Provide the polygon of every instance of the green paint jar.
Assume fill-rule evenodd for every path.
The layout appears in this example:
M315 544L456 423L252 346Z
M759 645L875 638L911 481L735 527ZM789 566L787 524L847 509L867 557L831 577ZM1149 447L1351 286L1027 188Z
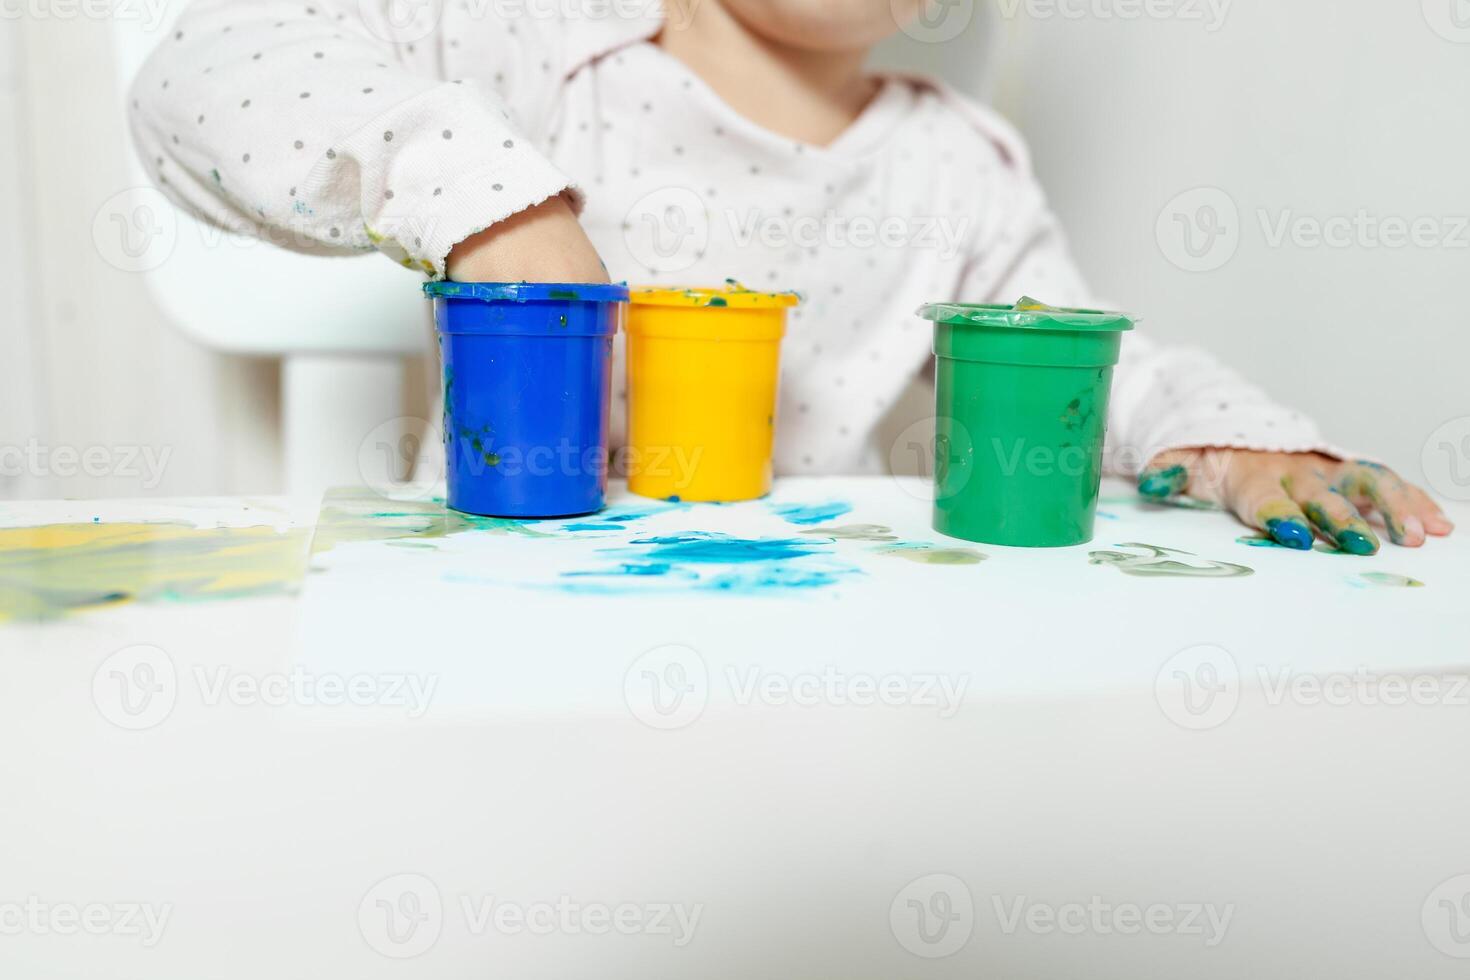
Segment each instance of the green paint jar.
M1102 458L1113 366L1117 363L1123 333L1132 329L1135 320L1122 313L1061 309L1017 309L1004 306L941 303L923 306L917 314L935 323L934 351L937 356L934 529L943 534L975 542L1024 547L1061 547L1084 543L1092 539L1102 468Z

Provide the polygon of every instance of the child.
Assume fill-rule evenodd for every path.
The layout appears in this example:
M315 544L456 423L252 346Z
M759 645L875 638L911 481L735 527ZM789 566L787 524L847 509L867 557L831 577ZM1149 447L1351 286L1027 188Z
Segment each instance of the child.
M672 0L661 10L650 0L396 0L197 0L139 75L132 104L137 139L160 184L181 203L210 220L303 250L337 254L376 249L430 275L468 281L607 281L696 285L736 278L752 288L799 289L808 299L793 315L787 345L775 468L784 473L853 472L880 468L875 428L931 360L929 331L912 313L925 300L1010 302L1027 293L1059 306L1098 306L1074 266L1016 133L1001 118L929 79L864 73L870 47L920 12L925 0ZM1453 527L1429 497L1379 465L1350 461L1322 441L1316 426L1199 352L1161 349L1132 334L1115 373L1108 453L1110 470L1137 476L1146 495L1188 494L1220 503L1285 546L1308 550L1316 532L1346 551L1369 555L1380 547L1360 508L1377 510L1393 542L1412 547Z

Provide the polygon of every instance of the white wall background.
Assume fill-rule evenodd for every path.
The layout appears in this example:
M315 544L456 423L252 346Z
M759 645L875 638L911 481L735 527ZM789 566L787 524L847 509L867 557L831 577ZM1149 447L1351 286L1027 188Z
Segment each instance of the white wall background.
M1470 230L1460 229L1457 246L1376 248L1364 238L1342 247L1270 242L1260 218L1430 219L1441 240L1470 212L1470 113L1470 3L1462 0L1151 0L1157 16L1124 20L1143 0L950 0L934 30L959 35L938 44L900 36L881 50L879 62L939 72L962 89L984 94L1021 125L1032 142L1038 167L1098 289L1147 318L1146 330L1171 341L1207 345L1269 388L1321 418L1333 438L1420 475L1420 449L1441 423L1470 415L1470 393L1462 379L1470 352ZM280 486L276 363L203 351L164 322L140 280L103 262L92 240L92 222L103 201L128 186L123 93L112 78L109 21L28 13L17 19L8 6L0 22L0 259L0 447L101 447L118 459L130 448L170 454L161 482L117 472L94 476L49 464L0 478L0 496L269 492ZM1199 202L1235 206L1202 271L1186 271L1170 202L1200 186L1224 192L1171 206L1197 221Z

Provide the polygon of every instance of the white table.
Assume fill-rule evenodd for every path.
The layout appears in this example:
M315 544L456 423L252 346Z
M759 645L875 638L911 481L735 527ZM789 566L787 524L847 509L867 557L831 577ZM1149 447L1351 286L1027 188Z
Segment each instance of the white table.
M449 531L417 506L339 498L307 564L317 503L276 500L10 504L0 511L0 587L28 573L64 582L66 553L22 555L17 527L72 522L100 527L49 531L52 544L94 548L118 522L176 521L145 559L111 539L171 583L166 595L1 627L0 975L23 977L1137 977L1463 976L1470 937L1451 916L1470 893L1467 772L1466 537L1364 559L1248 547L1225 515L1139 505L1111 486L1093 545L1038 553L946 541L928 531L921 487L891 480L791 480L768 503L670 509L613 519ZM676 561L665 575L566 575L658 563L656 542L694 532L796 543L783 580L831 577L831 584L774 585L745 566ZM1130 576L1116 563L1157 568L1137 541L1253 569L1249 577ZM242 546L218 525L250 528L232 585L254 597L206 600L219 547ZM916 543L985 553L977 563L930 564L878 550ZM775 507L839 503L851 511L817 524L790 524ZM269 572L293 554L299 579Z

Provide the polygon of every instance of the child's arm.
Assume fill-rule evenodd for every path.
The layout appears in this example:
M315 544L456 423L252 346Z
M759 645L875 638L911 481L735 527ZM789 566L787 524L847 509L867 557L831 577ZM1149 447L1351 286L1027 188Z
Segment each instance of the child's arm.
M1325 443L1313 421L1281 404L1203 351L1161 347L1136 331L1124 336L1122 358L1116 367L1108 423L1107 465L1111 472L1137 478L1142 494L1163 497L1181 493L1222 504L1243 521L1291 548L1310 549L1314 529L1346 551L1368 555L1379 549L1378 539L1362 516L1370 508L1379 512L1394 543L1418 547L1429 534L1449 534L1451 523L1425 493L1378 464L1356 461ZM1002 203L1003 214L984 231L967 274L967 295L984 302L1009 303L1026 294L1056 306L1107 308L1086 287L1070 255L1062 231L1031 174L1019 141L1007 147L1011 159L992 198Z
M578 192L537 147L564 75L606 39L546 18L518 18L514 23L473 15L430 3L419 11L443 12L437 23L404 26L391 19L392 4L375 0L315 0L311 2L196 0L148 62L135 83L132 99L134 132L144 158L161 187L182 205L218 225L303 251L337 253L379 249L409 267L440 277L448 272L475 279L599 280L606 275L575 219ZM452 59L455 27L499 38L495 83L446 78L442 65Z

